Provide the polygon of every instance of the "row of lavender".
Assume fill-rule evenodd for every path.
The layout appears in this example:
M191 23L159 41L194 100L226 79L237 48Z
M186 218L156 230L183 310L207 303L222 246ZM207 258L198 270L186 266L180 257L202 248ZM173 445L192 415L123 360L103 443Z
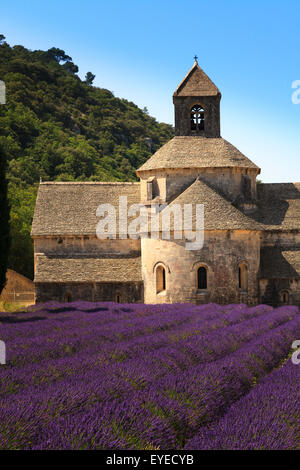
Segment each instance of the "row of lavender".
M234 403L223 417L212 425L201 428L195 436L187 442L186 449L213 450L211 449L234 450L242 449L249 450L265 449L278 450L300 450L300 365L294 365L290 359L285 365L271 373L247 395Z
M12 324L4 314L0 314L0 337L7 342L9 365L0 369L1 393L0 408L0 448L174 448L183 447L205 425L224 413L230 405L248 392L256 381L274 368L289 351L292 341L300 335L300 316L297 308L287 307L274 310L270 307L262 306L249 309L240 305L221 307L217 305L199 306L187 305L155 306L75 303L67 307L50 303L24 314Z
M6 394L7 389L21 389L32 382L51 381L51 376L56 382L57 374L67 374L101 367L103 371L108 366L109 375L113 366L118 370L125 367L129 371L132 365L137 373L138 365L144 381L147 373L149 383L165 373L165 368L180 370L194 364L208 362L235 350L243 343L271 328L287 321L295 315L295 309L279 309L275 311L270 307L263 307L245 310L235 306L227 313L215 308L211 311L212 305L205 310L198 308L191 314L192 307L180 307L179 311L170 306L165 313L159 310L144 315L144 309L139 309L133 318L128 316L128 307L125 313L115 308L100 315L98 311L87 317L81 310L71 311L69 316L59 315L54 318L48 314L48 321L43 324L31 322L13 327L1 327L2 335L8 346L8 358L10 366L2 373L2 378L6 385L2 390ZM55 367L55 375L51 366Z

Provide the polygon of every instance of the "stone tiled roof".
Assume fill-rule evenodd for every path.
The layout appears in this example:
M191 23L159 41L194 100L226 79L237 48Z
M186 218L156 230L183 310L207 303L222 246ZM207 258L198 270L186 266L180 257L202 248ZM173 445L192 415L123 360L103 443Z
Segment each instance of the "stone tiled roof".
M86 256L60 257L56 256L47 256L39 253L36 257L35 282L123 282L142 281L141 270L141 260L140 256L125 257L108 255L102 258Z
M32 228L32 236L47 235L96 235L96 226L100 218L96 216L96 210L99 205L105 203L109 203L118 208L119 202L119 196L127 196L129 205L140 202L140 183L105 183L83 182L62 183L60 182L51 182L49 183L41 183L39 187L33 221Z
M268 279L275 278L300 278L300 247L288 249L289 248L270 247L266 247L261 250L261 256L260 277Z
M211 80L199 66L196 61L193 66L186 76L174 92L174 96L214 96L220 94L220 92L216 86Z
M300 183L278 183L274 184L260 184L257 186L258 192L258 211L253 217L258 221L264 225L265 229L270 230L300 230Z
M242 212L236 208L228 201L212 188L199 179L194 182L169 205L170 208L176 204L180 204L182 208L184 204L193 204L193 231L196 227L195 208L195 204L204 204L204 230L227 230L231 229L252 230L263 230L263 228L260 224L248 217ZM164 213L165 208L161 213L161 219Z
M97 222L101 219L95 215L97 207L102 203L110 203L118 208L119 196L127 196L129 205L140 202L140 183L75 183L41 183L38 193L32 229L32 236L54 235L58 236L69 235L75 236L86 235L95 235ZM258 230L300 230L300 183L258 184L258 208L256 212L247 216L231 204L215 190L203 182L198 180L177 197L172 203L192 203L205 204L205 229L236 229L240 228Z
M223 138L210 138L194 136L176 136L164 145L138 169L137 173L141 171L159 169L196 168L210 168L219 167L226 168L230 167L253 168L257 169L259 174L260 169L250 160L235 147Z

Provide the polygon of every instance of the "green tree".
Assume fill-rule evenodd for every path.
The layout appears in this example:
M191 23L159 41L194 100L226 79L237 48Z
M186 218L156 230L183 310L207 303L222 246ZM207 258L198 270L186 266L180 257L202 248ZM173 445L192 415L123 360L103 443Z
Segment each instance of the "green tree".
M8 265L8 258L10 243L9 213L9 207L7 195L7 182L6 178L7 158L6 153L4 147L0 143L0 217L1 221L0 228L0 294L5 286L6 280L6 273Z
M77 65L75 65L72 61L68 61L63 64L63 68L69 72L73 74L74 74L78 73L79 69Z
M171 125L160 123L132 102L118 98L109 90L92 86L95 75L88 71L83 81L77 74L78 68L63 49L52 48L47 51L39 50L31 51L20 45L12 47L5 41L5 37L0 35L0 79L5 81L7 93L7 104L0 107L0 143L5 152L7 163L8 198L10 207L10 228L11 242L8 266L29 277L33 276L33 245L30 233L37 188L41 177L45 181L137 181L135 169L143 164L159 147L174 135Z
M61 62L72 61L72 59L70 56L66 55L65 51L62 50L54 47L53 47L47 51L49 56L58 62Z
M95 75L91 72L87 72L85 77L85 81L88 85L92 85L95 78Z
M33 244L30 236L33 214L37 191L37 184L25 188L19 184L9 183L8 190L9 199L11 204L10 223L11 243L8 261L8 267L32 279L33 279Z

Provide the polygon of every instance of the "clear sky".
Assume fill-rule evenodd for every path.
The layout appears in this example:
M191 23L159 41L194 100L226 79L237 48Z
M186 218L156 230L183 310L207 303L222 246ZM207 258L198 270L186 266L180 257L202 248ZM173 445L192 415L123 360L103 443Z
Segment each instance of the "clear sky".
M300 0L217 0L211 1L193 0L108 0L11 0L0 4L0 33L4 34L10 45L21 44L30 49L45 49L56 47L63 49L79 67L79 75L83 78L88 70L96 74L95 85L110 89L118 96L133 101L141 107L146 106L151 114L159 120L173 124L172 93L193 64L193 55L198 54L199 64L222 91L221 114L222 136L235 145L262 168L261 178L265 182L279 182L300 181L300 106L292 103L292 82L300 79Z

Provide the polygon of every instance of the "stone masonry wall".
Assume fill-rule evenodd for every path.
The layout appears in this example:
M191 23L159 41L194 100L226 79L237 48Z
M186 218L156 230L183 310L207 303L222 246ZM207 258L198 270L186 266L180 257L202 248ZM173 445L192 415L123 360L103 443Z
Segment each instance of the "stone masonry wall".
M242 301L252 305L258 302L258 278L260 251L259 233L247 231L211 231L205 233L204 247L198 251L190 251L186 249L184 240L166 240L142 239L142 267L145 295L145 303L163 303L186 302L201 303L214 302L223 304ZM239 290L238 279L238 266L241 261L246 261L248 268L248 288L246 293ZM160 264L164 265L166 272L166 291L156 294L156 267ZM197 287L197 268L202 265L208 268L208 289L200 292Z
M248 177L250 181L250 200L256 201L256 170L237 168L192 168L190 169L178 169L155 171L155 177L156 177L159 190L159 199L161 203L168 202L180 194L191 184L199 177L205 182L225 196L231 201L237 201L243 197L243 177ZM147 200L147 179L154 174L154 172L148 171L141 175L141 201L144 202Z
M190 97L177 97L173 96L173 102L175 106L175 135L189 136L190 135L202 135L208 137L220 137L220 96ZM204 110L205 114L205 129L201 133L201 131L196 134L191 129L190 115L192 107L196 104L200 104Z
M277 273L278 278L275 278L276 274L274 272L274 278L270 279L260 279L259 285L260 287L260 302L276 306L283 305L281 293L286 290L289 294L289 304L294 305L300 305L300 279L294 278L295 279L281 278L280 273ZM261 247L279 247L286 250L300 248L300 231L266 231L261 233Z
M68 255L88 253L94 255L99 254L99 256L103 255L107 255L110 253L123 255L141 252L140 251L140 240L133 240L129 239L121 240L100 240L95 236L84 236L80 237L73 236L63 237L56 236L52 237L42 237L34 239L34 249L35 253L43 253L51 255Z
M300 306L300 279L261 279L259 283L260 287L260 302L271 305L275 307L285 304L282 300L282 292L285 291L289 293L289 298L288 305L296 305Z
M143 301L143 282L135 282L121 283L115 282L117 283L36 283L36 302L45 302L51 300L55 300L61 302L67 302L81 300L94 302L99 301L113 301L122 303L141 302Z

